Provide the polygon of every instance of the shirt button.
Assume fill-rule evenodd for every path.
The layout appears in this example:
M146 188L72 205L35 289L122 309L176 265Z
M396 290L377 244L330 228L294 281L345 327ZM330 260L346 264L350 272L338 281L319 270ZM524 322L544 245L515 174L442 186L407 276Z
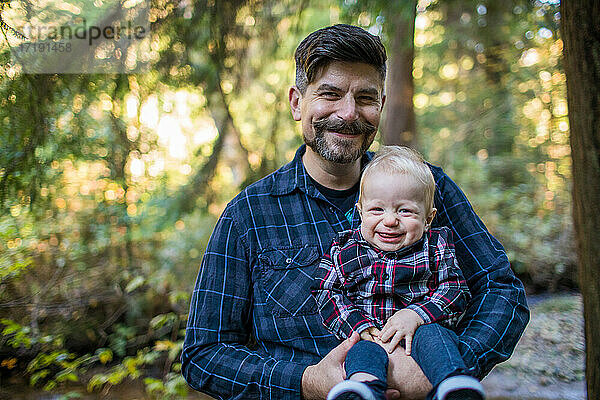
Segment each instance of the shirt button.
M389 274L385 272L382 274L382 278L385 279L387 279L389 276Z
M331 207L330 205L329 210L331 213L335 213L336 210L335 209L332 205Z
M286 258L285 262L286 264L290 264L292 263L292 259L290 258Z

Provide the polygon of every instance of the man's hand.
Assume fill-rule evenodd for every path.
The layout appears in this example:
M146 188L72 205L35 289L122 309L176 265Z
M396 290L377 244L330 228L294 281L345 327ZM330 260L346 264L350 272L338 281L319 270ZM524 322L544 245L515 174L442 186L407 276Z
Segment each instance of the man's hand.
M374 342L376 341L375 339L379 337L380 333L379 329L375 327L370 327L360 332L360 337L362 340L366 340Z
M390 317L381 331L379 337L385 345L384 348L390 353L396 348L403 338L405 341L406 355L410 355L411 353L412 340L415 332L418 327L424 324L424 320L414 311L410 309L403 309L398 311Z
M336 384L345 379L345 374L344 363L348 350L361 339L355 331L351 336L329 352L318 364L310 366L306 368L302 377L302 397L305 400L320 399L325 399L330 389Z

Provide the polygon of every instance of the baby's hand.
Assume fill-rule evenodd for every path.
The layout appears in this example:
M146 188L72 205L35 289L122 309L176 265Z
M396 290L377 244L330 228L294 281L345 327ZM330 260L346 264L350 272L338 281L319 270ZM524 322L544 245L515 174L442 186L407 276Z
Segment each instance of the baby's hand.
M380 332L379 328L373 327L369 327L361 332L360 336L362 340L375 341L375 338L379 336Z
M396 312L393 316L389 318L379 335L382 342L386 343L386 348L390 354L403 338L404 339L406 348L406 355L410 355L411 353L412 340L415 332L418 327L424 324L424 320L414 311L410 309L403 309Z

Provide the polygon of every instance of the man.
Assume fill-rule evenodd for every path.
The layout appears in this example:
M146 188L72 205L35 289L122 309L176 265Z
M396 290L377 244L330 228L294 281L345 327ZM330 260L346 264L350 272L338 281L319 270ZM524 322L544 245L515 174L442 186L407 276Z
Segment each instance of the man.
M357 333L340 344L323 326L310 289L319 260L337 232L357 227L360 221L355 208L361 171L372 155L366 152L375 137L385 99L384 88L386 54L379 38L357 27L338 25L316 31L303 40L296 51L296 85L288 92L293 119L301 122L304 142L290 163L245 189L229 203L216 225L206 250L191 301L188 323L182 354L182 372L190 386L218 398L256 399L324 399L329 389L344 378L343 362L347 351L358 339ZM462 193L440 168L430 166L436 181L435 206L439 212L432 226L448 226L453 230L458 261L474 297L457 328L460 339L459 349L469 370L481 379L495 364L509 358L529 318L523 287L512 271L502 246L491 236ZM432 388L417 364L400 349L390 354L389 379L390 395L421 399Z

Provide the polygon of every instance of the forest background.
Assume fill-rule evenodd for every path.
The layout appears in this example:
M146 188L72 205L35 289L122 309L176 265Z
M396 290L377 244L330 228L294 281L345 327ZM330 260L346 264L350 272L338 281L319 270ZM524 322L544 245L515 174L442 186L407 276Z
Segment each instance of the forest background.
M9 45L17 40L6 31L0 49L0 380L16 374L49 391L73 382L83 383L91 390L108 389L131 378L143 381L149 394L160 398L184 396L188 388L180 375L179 355L184 333L190 295L204 249L215 222L227 203L240 189L289 161L302 140L299 128L290 117L287 92L294 79L293 51L300 40L313 30L335 23L353 23L381 36L388 49L392 70L395 60L413 61L404 76L390 73L382 133L371 149L376 151L381 143L409 143L421 151L432 164L440 165L460 185L491 232L503 242L515 272L526 282L528 294L576 289L576 255L571 215L569 127L558 0L502 2L464 0L401 2L347 0L343 1L183 1L151 0L148 72L133 74L25 74L12 63ZM408 128L392 124L395 101L407 114ZM406 36L414 46L406 46Z

